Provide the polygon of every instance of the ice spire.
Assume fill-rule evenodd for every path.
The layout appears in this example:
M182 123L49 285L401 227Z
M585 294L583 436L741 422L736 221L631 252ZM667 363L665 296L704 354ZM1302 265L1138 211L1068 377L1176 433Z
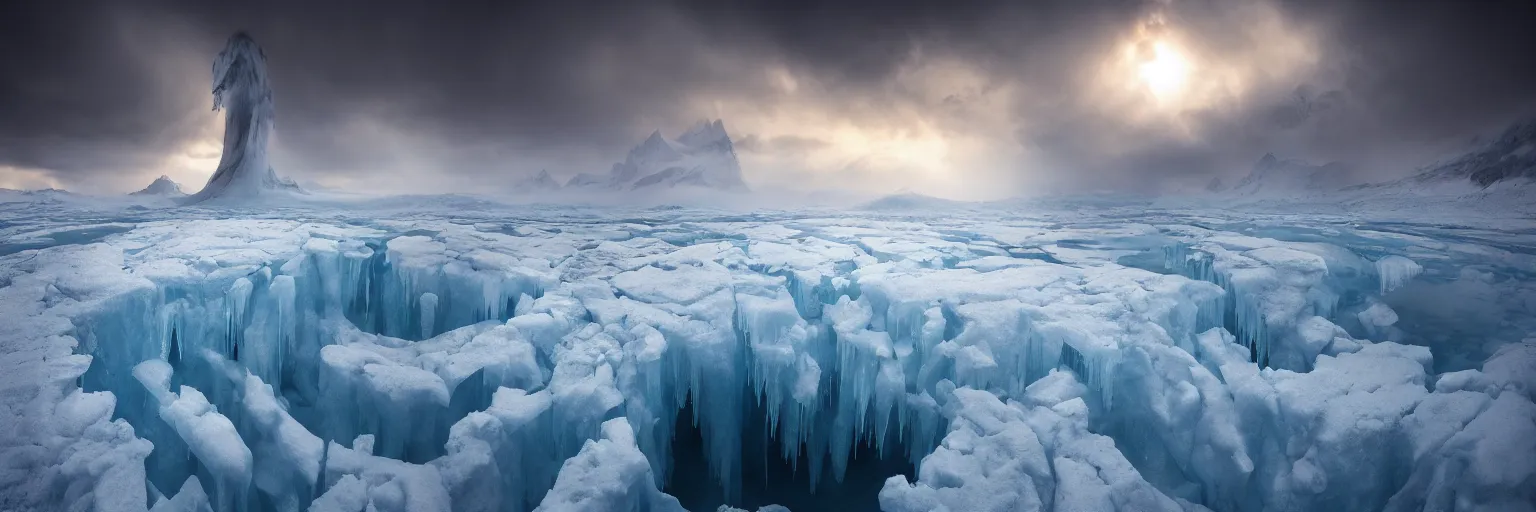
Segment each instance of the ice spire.
M267 151L274 115L271 90L267 75L265 55L253 39L243 32L237 32L228 41L215 60L212 66L214 109L226 108L225 121L224 149L218 167L203 189L191 197L193 203L215 198L232 197L251 198L273 190L299 191L292 181L279 178L269 165Z

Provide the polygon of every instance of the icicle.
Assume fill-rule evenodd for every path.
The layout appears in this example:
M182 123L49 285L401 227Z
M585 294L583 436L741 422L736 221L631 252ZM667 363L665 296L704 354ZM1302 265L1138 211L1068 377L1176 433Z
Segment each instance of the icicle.
M1391 255L1382 258L1374 263L1378 275L1380 295L1384 295L1403 286L1409 281L1423 272L1423 267L1412 260L1401 256Z
M421 339L425 339L429 338L435 334L434 327L438 302L438 295L428 292L421 295L419 299L421 334Z
M242 325L246 316L246 312L254 287L252 281L242 276L233 283L226 295L230 303L230 311L228 317L232 333L235 328Z

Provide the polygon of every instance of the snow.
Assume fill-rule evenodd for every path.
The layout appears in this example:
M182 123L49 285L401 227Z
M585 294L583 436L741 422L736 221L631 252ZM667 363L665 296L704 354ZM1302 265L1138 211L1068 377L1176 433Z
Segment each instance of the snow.
M631 511L683 511L676 499L657 490L646 459L636 446L633 430L626 420L617 418L603 423L599 440L588 440L577 455L565 461L559 473L560 477L536 511L543 512L563 511L582 512Z
M1087 431L1088 409L1082 397L1060 393L1060 388L1071 384L1056 383L1025 394L1026 403L1000 401L994 394L967 388L955 389L951 397L950 430L939 447L923 461L917 482L910 484L900 476L892 477L881 492L881 505L884 510L903 511L971 510L990 511L1033 510L1207 510L1201 506L1170 497L1153 487L1115 448L1112 439ZM1052 374L1070 382L1074 378L1068 373Z
M1162 211L1105 205L1059 210L935 204L901 215L878 209L746 213L691 209L489 207L475 212L423 203L413 210L207 206L134 210L132 217L49 202L49 215L30 215L30 204L0 207L0 239L36 242L0 260L0 508L11 510L679 510L688 486L717 490L707 508L768 509L773 497L753 495L760 460L793 465L797 488L876 483L868 502L889 510L1318 510L1493 509L1531 504L1536 455L1536 350L1530 240L1495 229L1322 220L1303 216L1234 218L1212 211ZM106 226L115 230L87 240L47 235ZM866 452L895 468L875 475ZM680 435L679 419L698 428L696 441Z
M204 492L197 477L193 476L188 478L178 492L173 496L161 499L150 507L150 512L212 512L213 509L210 504L208 496Z

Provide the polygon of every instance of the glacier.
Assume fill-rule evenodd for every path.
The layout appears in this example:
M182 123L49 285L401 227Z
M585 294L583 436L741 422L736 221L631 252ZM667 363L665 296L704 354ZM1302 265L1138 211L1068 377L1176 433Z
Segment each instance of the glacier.
M409 209L392 200L270 209L234 204L185 206L62 202L31 197L0 203L0 451L0 510L547 510L1521 510L1536 499L1536 239L1503 225L1156 209L1142 204L907 204L901 208L734 211L679 207L558 207L487 203L471 210L422 200Z

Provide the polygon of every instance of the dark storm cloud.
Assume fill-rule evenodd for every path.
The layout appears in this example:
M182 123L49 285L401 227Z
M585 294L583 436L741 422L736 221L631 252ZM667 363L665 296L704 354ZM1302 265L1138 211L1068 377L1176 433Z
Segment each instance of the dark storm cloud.
M207 66L230 32L246 30L256 36L270 59L281 143L292 164L324 170L361 170L389 164L387 148L355 143L359 132L426 134L443 141L446 165L484 164L506 152L529 148L578 151L626 145L636 124L714 78L692 52L703 44L682 36L670 11L595 2L503 3L281 2L32 3L2 17L6 55L3 74L4 149L0 156L9 165L44 168L68 175L106 170L127 152L136 166L174 149L197 128L176 123L194 108L208 109ZM156 60L181 65L170 74ZM186 50L172 54L169 43Z
M148 59L154 40L129 41L114 20L94 10L71 11L64 5L7 7L0 20L0 94L0 164L41 168L68 175L118 164L139 165L155 160L192 134L193 128L184 121L188 106L205 98L186 96L188 89L161 76L165 68ZM40 7L58 12L41 12L27 7Z
M1536 17L1536 2L1512 0L1489 0L1469 2L1444 1L1343 3L1311 2L1297 6L1326 26L1327 44L1343 67L1345 103L1341 106L1364 114L1362 119L1347 120L1357 134L1326 132L1318 141L1328 147L1365 143L1377 145L1395 140L1409 142L1467 138L1529 115L1536 106L1536 60L1529 58L1529 48L1536 47L1536 32L1530 29Z
M1053 173L1072 183L1143 188L1163 180L1232 174L1270 150L1306 158L1364 160L1397 170L1428 150L1530 113L1536 74L1524 48L1536 47L1530 1L1329 2L1324 0L952 2L679 1L675 2L284 2L38 2L6 7L0 25L0 166L42 169L74 184L108 177L124 168L152 174L165 155L188 152L187 140L208 136L208 64L230 32L248 30L269 55L278 117L278 166L307 178L358 177L399 169L471 182L547 168L559 172L600 170L653 128L678 128L702 115L700 97L751 105L764 117L810 107L867 124L904 122L890 112L920 111L924 125L946 133L998 131L998 153L1025 151L1016 173ZM1282 21L1317 38L1315 61L1305 73L1269 78L1259 71L1241 99L1179 111L1180 133L1154 123L1128 123L1123 107L1094 94L1095 66L1139 23L1156 13L1206 53L1240 61L1266 42L1254 40L1252 5L1268 6ZM820 135L734 131L743 152L798 154L829 150L834 144ZM977 90L931 92L924 85L944 78L911 79L914 55L959 62L976 75ZM788 93L763 77L769 67L781 68L802 85ZM976 116L1001 110L1006 121L979 127ZM864 169L881 159L858 156L845 165Z

